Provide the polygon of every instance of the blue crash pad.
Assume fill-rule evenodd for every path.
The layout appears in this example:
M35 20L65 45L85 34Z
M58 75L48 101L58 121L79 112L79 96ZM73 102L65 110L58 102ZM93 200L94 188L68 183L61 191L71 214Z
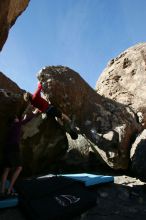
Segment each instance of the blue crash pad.
M9 198L1 200L0 201L0 208L3 208L14 207L18 205L18 197L14 197L16 198Z
M112 176L98 175L86 173L80 173L76 174L65 174L61 175L78 181L79 181L83 182L85 186L90 186L103 183L114 182L114 177Z
M18 197L17 195L16 197L4 198L0 198L0 209L3 208L14 207L18 205L18 200L19 202ZM9 185L9 181L7 181L6 183L6 187L7 189Z

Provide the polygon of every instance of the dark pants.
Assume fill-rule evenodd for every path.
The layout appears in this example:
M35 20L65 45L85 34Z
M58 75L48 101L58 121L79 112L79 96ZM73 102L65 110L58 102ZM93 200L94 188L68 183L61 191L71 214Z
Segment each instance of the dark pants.
M4 150L3 166L6 168L11 168L15 167L13 168L20 166L22 166L22 162L20 153L19 149L18 151L14 151L6 149L7 150ZM11 145L11 148L13 148L13 145Z
M62 116L62 112L57 108L52 105L50 105L48 109L46 111L47 116L50 117L48 116L55 117L61 118Z

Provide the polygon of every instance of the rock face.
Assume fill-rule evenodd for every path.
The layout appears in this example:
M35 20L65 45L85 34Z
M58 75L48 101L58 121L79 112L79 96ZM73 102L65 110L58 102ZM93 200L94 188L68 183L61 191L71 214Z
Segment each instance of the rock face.
M68 141L64 131L56 121L55 119L49 118L42 120L42 115L38 115L40 116L35 117L23 127L23 133L22 137L21 146L23 161L23 173L28 176L36 174L40 174L52 169L55 163L59 163L61 159L65 154L68 148Z
M26 8L29 2L29 0L3 0L5 1L0 1L0 34L0 51L1 51L4 44L8 36L9 30L11 27L15 22L17 18Z
M19 86L14 82L1 72L0 73L0 90L4 90L8 92L14 93L18 93L22 94L23 92L24 91L19 88L21 87L17 87Z
M146 181L146 174L145 176L146 170L146 162L145 164L146 156L146 129L144 129L139 135L136 139L132 146L130 153L131 161L132 162L131 165L132 170L136 177L137 177L143 181Z
M141 125L141 131L134 142L131 147L131 151L130 155L131 159L131 168L134 175L145 181L146 180L145 176L146 170L145 163L144 163L146 155L145 145L146 139L145 131L146 125L146 96L145 92L146 82L146 43L140 43L128 49L122 53L116 58L110 61L106 69L104 70L96 84L96 89L97 93L103 95L108 98L110 98L118 102L128 106L133 110L136 115L138 121Z
M145 74L146 76L146 43L140 43L126 50L117 57L116 58L111 60L108 65L102 73L98 81L97 80L96 89L97 93L111 99L128 106L132 108L137 115L140 123L146 128L146 92L145 94L146 79Z
M125 169L128 167L130 146L133 138L139 129L139 125L136 120L133 111L128 107L122 104L103 97L95 92L80 76L79 74L70 69L66 67L60 66L54 67L47 67L42 69L38 74L38 79L42 82L43 88L43 92L46 98L53 104L60 108L63 112L70 116L75 115L76 119L76 123L79 129L79 133L85 138L94 152L101 156L102 160L106 162L109 166L115 169ZM78 147L81 148L80 142Z

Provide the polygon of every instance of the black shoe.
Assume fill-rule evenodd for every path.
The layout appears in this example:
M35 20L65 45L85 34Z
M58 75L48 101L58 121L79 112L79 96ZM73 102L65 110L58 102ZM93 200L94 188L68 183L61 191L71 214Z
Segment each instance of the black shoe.
M72 130L69 132L69 133L72 139L75 140L78 138L78 135L76 131Z
M11 198L18 197L18 193L14 192L12 192L6 195Z
M77 130L75 126L75 117L73 117L72 121L68 122L65 123L64 128L67 133L69 133L72 139L75 140L79 137L78 136Z
M6 193L0 193L0 200L4 200L13 198L18 197L18 193L13 192L9 193L5 192Z

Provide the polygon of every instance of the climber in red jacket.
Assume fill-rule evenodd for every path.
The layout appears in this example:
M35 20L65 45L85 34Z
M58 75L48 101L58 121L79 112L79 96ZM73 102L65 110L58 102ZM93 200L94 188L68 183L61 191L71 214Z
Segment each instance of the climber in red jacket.
M38 82L38 87L36 91L32 94L28 92L24 93L24 99L26 102L30 102L33 107L37 108L40 112L45 113L47 117L51 116L52 117L57 117L59 119L59 123L61 121L60 125L61 124L63 125L62 121L65 120L67 123L68 121L68 131L67 131L70 135L72 139L77 139L78 137L78 135L74 126L71 120L67 115L63 113L57 108L51 104L43 98L42 98L41 94L42 86L40 82Z

